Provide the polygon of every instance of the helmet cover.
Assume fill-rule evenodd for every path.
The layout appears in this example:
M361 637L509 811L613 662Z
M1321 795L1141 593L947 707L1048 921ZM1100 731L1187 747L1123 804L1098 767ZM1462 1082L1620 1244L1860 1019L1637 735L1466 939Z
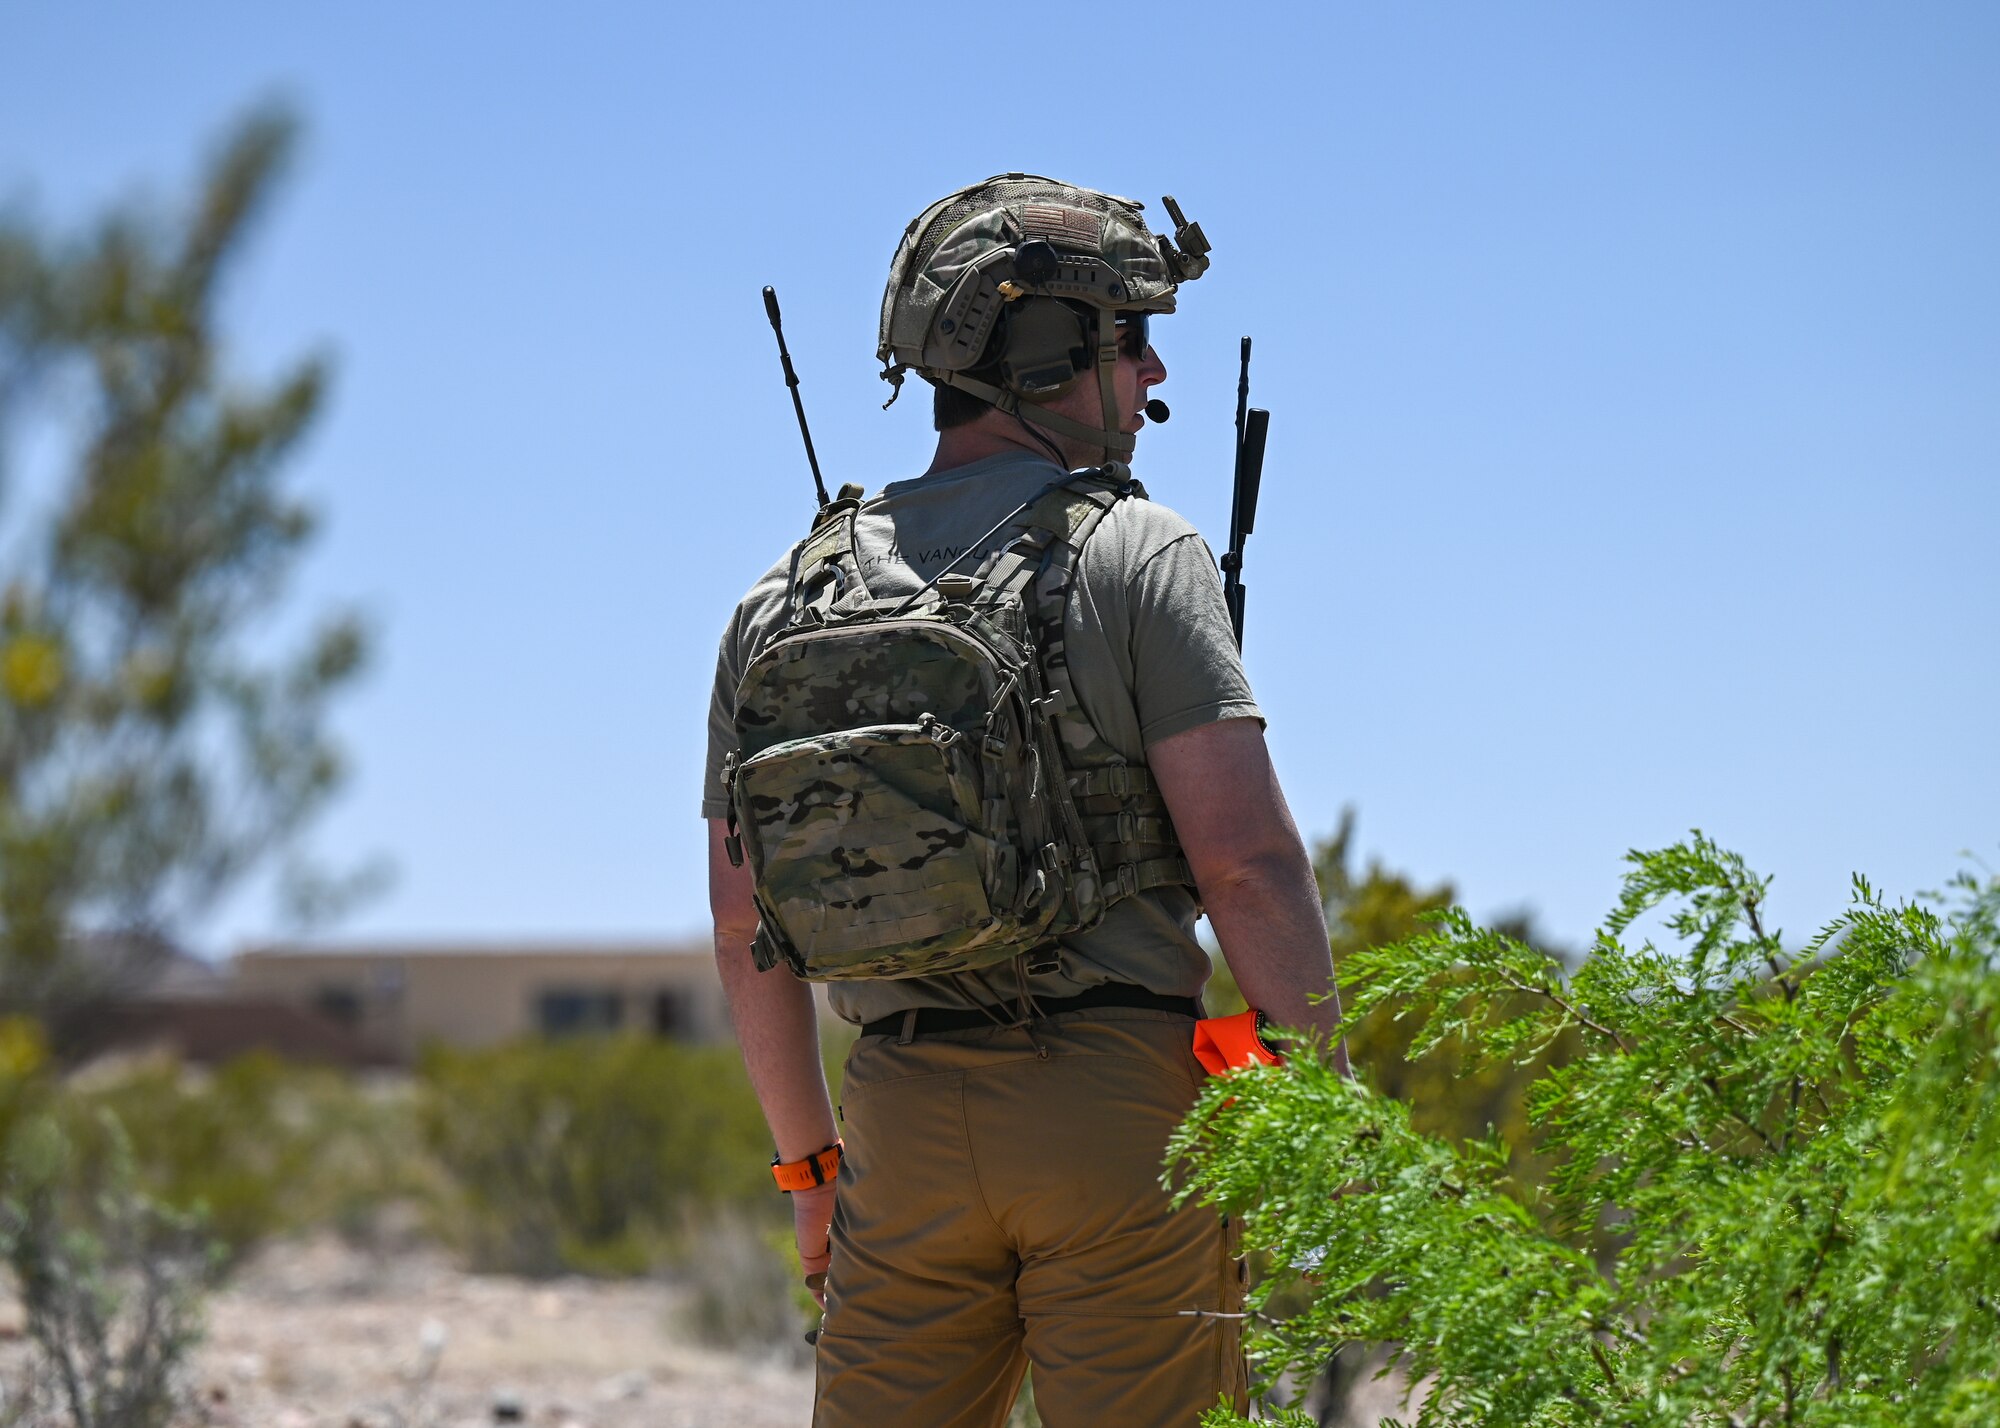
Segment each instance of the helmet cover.
M1150 232L1139 202L1037 176L1012 172L963 188L932 204L908 226L895 255L883 301L878 346L885 378L899 386L905 369L936 379L993 362L989 348L1004 307L1026 296L1053 297L1111 314L1120 311L1172 313L1178 283L1198 277L1208 264L1208 245L1197 224L1178 223L1175 244Z

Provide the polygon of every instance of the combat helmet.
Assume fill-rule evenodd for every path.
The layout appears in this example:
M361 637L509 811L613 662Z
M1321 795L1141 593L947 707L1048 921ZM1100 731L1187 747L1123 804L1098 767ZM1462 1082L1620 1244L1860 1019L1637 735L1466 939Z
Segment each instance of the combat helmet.
M1162 200L1176 227L1171 241L1150 231L1135 201L1025 173L1007 173L961 189L928 206L906 229L893 261L883 301L878 349L894 402L906 371L969 394L1053 432L1105 448L1109 456L1129 456L1135 439L1122 431L1113 388L1117 314L1171 314L1178 284L1198 278L1209 266L1210 244L1170 196ZM1068 391L1091 366L1096 366L1103 426L1092 427L1046 410L1043 405Z

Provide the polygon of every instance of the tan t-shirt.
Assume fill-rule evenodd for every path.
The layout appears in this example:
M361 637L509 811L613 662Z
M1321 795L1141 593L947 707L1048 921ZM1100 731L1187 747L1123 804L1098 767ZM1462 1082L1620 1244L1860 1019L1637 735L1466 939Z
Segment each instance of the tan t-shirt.
M1085 546L1065 619L1067 656L1078 702L1103 739L1128 760L1141 762L1150 743L1213 721L1261 716L1242 669L1212 553L1189 522L1163 506L1137 498L1118 502ZM884 598L911 593L1061 472L1052 463L1027 453L1008 453L945 472L892 484L859 509L856 553L870 594ZM1138 894L1114 904L1096 929L1067 939L1060 971L1027 981L1035 996L1065 996L1104 982L1130 982L1167 995L1196 996L1209 976L1210 964L1195 935L1196 905L1188 890L1168 887ZM711 708L702 816L727 816L721 764L735 742L732 722L736 692L749 661L781 624L791 560L790 551L743 597L722 638ZM1012 998L1017 974L1004 965L979 974L830 983L830 1003L837 1014L857 1024L917 1006L956 1007ZM953 568L976 569L984 550Z

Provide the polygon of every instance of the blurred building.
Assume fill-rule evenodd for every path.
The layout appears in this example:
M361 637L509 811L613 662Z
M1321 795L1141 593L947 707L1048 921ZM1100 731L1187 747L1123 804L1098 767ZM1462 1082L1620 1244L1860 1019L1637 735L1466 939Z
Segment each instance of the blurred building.
M47 1029L72 1061L164 1053L193 1064L212 1065L261 1049L292 1059L357 1068L391 1063L387 1050L370 1045L347 1027L288 1001L245 993L223 969L194 956L152 931L86 933L72 942L63 964L72 984Z
M340 1028L376 1054L406 1065L431 1041L466 1048L526 1036L624 1032L717 1042L732 1035L711 946L705 942L611 947L559 944L520 947L461 945L376 946L274 945L247 950L233 958L230 981L234 996L264 1004L280 1004Z

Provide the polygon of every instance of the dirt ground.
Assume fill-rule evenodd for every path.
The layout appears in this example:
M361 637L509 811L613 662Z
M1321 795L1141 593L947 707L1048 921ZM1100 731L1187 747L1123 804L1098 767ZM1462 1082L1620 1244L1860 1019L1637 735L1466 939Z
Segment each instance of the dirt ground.
M687 1291L656 1281L531 1280L461 1273L436 1251L362 1252L327 1237L268 1248L209 1301L207 1340L196 1356L193 1383L200 1407L189 1423L224 1428L461 1428L515 1421L536 1428L795 1428L810 1421L810 1368L722 1352L695 1344L676 1322ZM25 1354L18 1305L0 1303L0 1376L18 1370Z
M464 1273L441 1252L427 1247L362 1250L330 1236L270 1245L209 1301L207 1339L196 1355L191 1385L197 1400L185 1428L476 1428L512 1422L540 1428L796 1428L810 1421L812 1381L803 1343L762 1358L701 1346L684 1327L689 1289L658 1280L528 1279ZM16 1382L27 1357L19 1306L0 1291L0 1383ZM1362 1384L1345 1421L1353 1428L1395 1411L1398 1383Z

